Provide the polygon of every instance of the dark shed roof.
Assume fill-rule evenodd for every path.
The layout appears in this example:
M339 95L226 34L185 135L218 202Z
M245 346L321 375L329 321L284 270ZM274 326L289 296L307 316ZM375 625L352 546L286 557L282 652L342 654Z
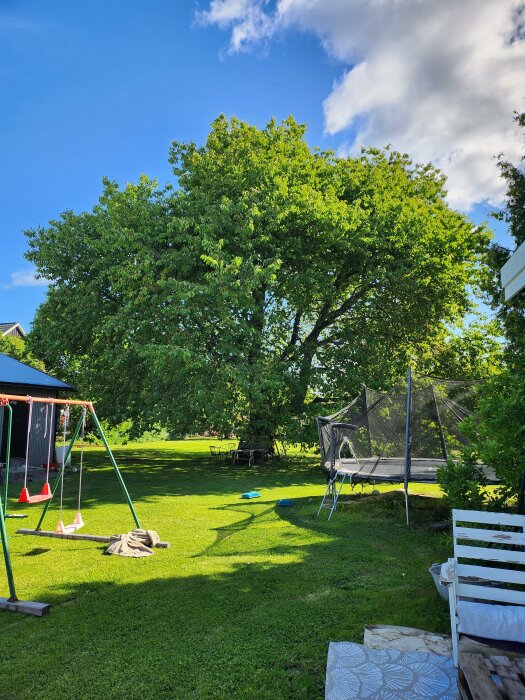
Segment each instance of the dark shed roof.
M0 385L4 385L8 384L41 387L58 390L76 391L75 387L67 384L47 374L29 366L7 355L0 353Z

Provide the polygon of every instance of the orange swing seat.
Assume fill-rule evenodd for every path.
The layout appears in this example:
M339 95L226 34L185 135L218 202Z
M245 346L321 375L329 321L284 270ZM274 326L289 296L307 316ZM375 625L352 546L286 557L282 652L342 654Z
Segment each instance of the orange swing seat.
M30 495L27 487L22 488L18 501L19 503L32 504L41 503L51 499L52 495L49 484L50 483L46 482L43 488L41 493L33 496Z
M30 438L32 424L33 410L33 401L32 397L29 397L29 409L26 444L24 482L24 486L21 491L18 501L19 503L30 504L42 503L51 499L52 495L48 481L49 475L46 476L46 481L43 486L41 493L36 495L31 496L27 487L28 465L29 456ZM47 421L47 405L46 408L46 431L48 430ZM50 433L50 441L51 439L51 431L49 427Z

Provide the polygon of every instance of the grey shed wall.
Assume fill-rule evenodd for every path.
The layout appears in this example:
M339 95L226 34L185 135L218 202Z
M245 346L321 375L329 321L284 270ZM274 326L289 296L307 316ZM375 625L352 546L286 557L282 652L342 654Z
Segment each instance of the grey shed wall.
M29 458L28 462L30 466L38 466L47 463L48 446L49 434L44 439L45 429L45 405L41 404L33 404L33 409L32 426L29 447ZM24 396L29 395L36 397L53 398L57 398L57 392L51 389L44 389L33 387L0 384L0 393L15 394ZM0 406L0 446L2 443L3 436L2 434L5 408ZM52 425L53 432L51 461L54 461L54 444L56 423Z

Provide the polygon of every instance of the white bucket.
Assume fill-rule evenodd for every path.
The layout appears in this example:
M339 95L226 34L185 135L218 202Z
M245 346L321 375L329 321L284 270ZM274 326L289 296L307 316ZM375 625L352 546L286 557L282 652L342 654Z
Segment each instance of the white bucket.
M56 447L56 460L59 467L62 465L63 457L66 451L67 451L67 447L59 446L61 447ZM67 460L66 465L69 466L71 465L71 453L70 453Z

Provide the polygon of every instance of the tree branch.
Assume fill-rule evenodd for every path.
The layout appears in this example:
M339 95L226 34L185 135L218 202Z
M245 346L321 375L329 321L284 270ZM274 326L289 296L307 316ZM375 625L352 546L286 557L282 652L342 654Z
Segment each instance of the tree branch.
M317 321L312 330L305 340L304 344L318 344L318 338L321 332L333 324L339 318L348 311L370 291L379 284L379 280L375 280L360 288L349 297L337 308L328 313L328 309L326 309L328 302L323 305Z
M300 329L300 325L303 313L302 310L298 310L295 315L292 330L290 341L288 343L281 353L281 360L284 360L288 358L296 345L299 338Z
M295 316L292 333L289 345L293 347L297 342L299 336L301 317L302 319L302 311L298 310Z
M356 396L347 396L343 397L316 397L308 403L312 404L339 403L353 400Z

